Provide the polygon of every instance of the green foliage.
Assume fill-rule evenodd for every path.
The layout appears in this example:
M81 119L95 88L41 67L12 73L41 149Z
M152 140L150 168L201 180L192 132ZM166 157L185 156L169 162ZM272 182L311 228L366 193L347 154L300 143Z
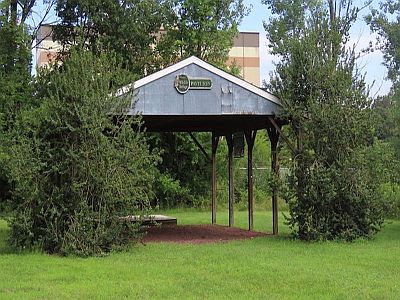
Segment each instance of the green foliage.
M209 161L195 144L187 133L152 134L151 146L162 150L161 156L163 161L158 167L159 173L156 177L156 182L155 186L156 196L153 206L162 208L187 207L209 208L211 195L211 169ZM265 131L260 131L257 135L253 151L254 177L254 197L256 205L269 208L270 198L268 183L270 174L270 146ZM218 186L217 200L219 207L225 207L228 203L228 151L225 138L220 139L217 154L217 174ZM247 154L242 158L235 158L234 163L235 199L236 207L247 207ZM211 137L209 133L195 133L196 137L207 153L211 153Z
M265 208L263 209L270 208L271 203L269 182L270 180L270 165L271 167L270 156L271 156L269 139L265 130L258 131L253 149L253 190L255 206ZM223 207L227 207L228 203L228 149L225 137L219 141L217 156L217 168L218 190L217 198L220 206ZM245 148L245 152L243 158L235 158L233 163L234 175L235 201L235 208L247 209L248 202L247 189L247 148Z
M379 156L387 158L387 163L383 164L385 171L382 175L381 186L379 190L380 194L385 206L385 213L390 217L399 217L400 197L399 191L400 179L400 80L400 21L399 17L400 13L400 1L384 1L380 3L380 10L373 9L370 15L365 18L372 31L378 32L377 48L384 53L385 64L388 69L388 78L394 83L388 95L381 97L376 101L374 109L379 117L379 121L377 131L378 138L384 141L381 144Z
M373 127L370 109L371 102L367 97L367 91L364 80L357 70L355 50L346 48L346 44L349 39L349 29L357 17L358 9L352 6L351 0L338 3L332 0L326 5L321 2L265 0L274 15L265 26L273 53L279 56L280 60L270 84L270 89L283 99L287 117L292 120L291 137L298 142L298 152L292 155L293 164L288 189L284 195L289 205L290 215L288 222L298 237L305 240L330 239L338 239L352 240L359 237L370 236L378 230L383 221L381 205L377 199L377 184L365 159L364 149L372 142Z
M156 180L156 201L155 206L166 208L178 206L195 206L202 205L201 198L209 194L210 176L210 172L209 161L199 149L191 138L188 133L162 133L151 135L151 145L153 149L162 149L161 154L162 163L158 167L159 173ZM208 153L210 153L210 146L211 136L207 133L198 133L194 135L203 146ZM198 199L201 203L196 203Z
M379 195L383 204L385 215L387 218L400 220L400 184L397 184L388 182L381 185L378 190Z
M202 59L221 67L225 67L227 62L229 49L232 47L233 39L238 33L238 26L241 22L243 18L248 12L244 5L242 0L170 0L170 15L168 19L168 23L164 24L165 33L158 46L162 57L169 63L194 55Z
M182 186L180 180L172 178L172 176L167 173L162 173L160 172L157 177L156 182L156 191L157 201L155 205L156 207L167 208L171 208L179 206L183 207L184 206L192 204L193 205L194 196L193 196L189 187Z
M396 0L387 0L380 2L380 10L376 9L372 9L371 14L366 17L366 20L372 30L378 33L377 44L377 48L382 51L383 51L384 55L385 64L388 69L388 78L393 81L398 81L400 74L400 21L399 17L400 13L400 1Z
M65 46L64 50L68 52L69 46L79 44L96 54L106 51L113 51L124 68L130 70L134 75L141 76L157 71L163 67L184 58L194 55L219 66L225 68L229 50L232 45L234 37L238 34L238 26L248 11L243 4L243 0L209 0L205 1L193 0L169 0L165 1L151 0L132 0L121 2L116 2L112 0L98 1L78 0L80 1L58 0L56 8L57 15L61 21L55 30L55 38ZM233 64L230 69L234 74L239 74L238 67Z
M380 132L385 134L379 138L390 140L396 149L400 149L400 83L399 84L400 74L400 21L399 17L400 13L400 1L387 1L380 2L380 10L373 9L370 15L366 17L366 21L370 26L371 30L378 33L377 44L377 48L383 52L385 64L388 69L388 77L394 84L389 94L378 100L377 107L382 114L385 127L380 126ZM398 150L397 156L400 158L400 150Z
M392 87L388 95L384 96L378 104L385 103L388 105L382 107L379 112L382 117L381 120L382 122L379 128L385 135L379 137L384 140L389 141L394 147L397 159L400 160L400 82L396 82Z
M121 3L113 1L61 0L57 2L57 14L61 21L57 27L55 37L60 40L67 51L69 45L77 43L95 53L113 51L124 69L129 70L134 77L144 76L185 57L195 55L221 67L225 65L234 38L238 32L237 28L246 12L242 0L196 1L190 0L180 0L162 1L148 0L144 1L132 0ZM210 178L208 162L187 134L178 133L173 135L169 134L153 135L151 146L155 149L163 149L162 158L155 186L156 193L154 206L168 207L176 205L202 205L202 199L208 195ZM202 143L209 150L210 134L197 134ZM236 74L240 73L237 67L231 66L230 71ZM132 80L132 76L125 78L125 83Z
M384 213L387 218L400 218L400 160L392 143L385 141L376 140L373 146L368 148L368 151L365 152L365 159L368 165L374 180L378 186L377 195L378 198L382 204Z
M0 28L0 57L0 111L3 120L2 125L3 130L7 130L12 127L15 118L22 106L31 99L32 90L30 86L31 77L30 73L30 69L31 52L29 44L27 43L28 37L22 26L15 26L5 23Z
M289 203L290 215L287 222L295 231L299 238L307 240L330 239L344 239L350 241L358 237L367 237L379 230L382 220L382 205L377 199L377 183L373 181L364 156L355 155L346 160L328 167L322 162L315 160L304 175L302 179L305 186L301 189L304 194L303 199L294 194L286 195ZM296 178L291 177L291 186L296 185Z
M149 206L149 200L152 196L153 169L156 156L150 152L140 129L141 123L138 117L131 118L117 117L123 115L129 105L129 99L115 97L111 94L116 88L109 88L117 75L113 59L106 55L97 58L85 51L71 53L61 66L54 65L50 71L38 76L38 90L37 95L42 101L40 107L23 113L14 133L14 142L10 150L11 158L9 169L14 187L13 198L13 216L10 221L11 229L10 243L17 248L39 247L45 251L67 254L71 253L84 256L105 253L113 249L126 245L128 240L138 236L138 227L122 220L124 216L144 213Z
M130 70L135 76L143 76L148 73L160 69L159 57L154 47L157 34L165 20L166 8L161 1L153 0L141 0L115 1L111 0L103 1L81 0L58 0L56 8L57 15L61 21L55 30L55 38L65 46L67 51L70 45L79 44L96 54L113 51L124 69Z
M30 63L31 59L30 38L24 25L16 25L9 22L7 6L7 10L0 6L0 107L0 213L4 212L9 205L7 203L10 197L9 175L6 171L9 155L10 132L14 126L15 121L21 109L34 105L32 87L30 83L31 79L30 73L31 69ZM4 5L9 3L1 2L0 4Z

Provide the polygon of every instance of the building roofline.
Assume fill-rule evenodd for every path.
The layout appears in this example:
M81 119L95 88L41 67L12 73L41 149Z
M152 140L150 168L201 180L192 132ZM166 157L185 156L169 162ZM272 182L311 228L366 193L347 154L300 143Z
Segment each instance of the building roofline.
M159 71L134 82L133 87L135 90L147 84L165 76L189 65L194 64L215 74L225 79L234 83L239 86L276 104L282 106L280 100L274 95L244 80L240 78L226 72L194 56L190 57L170 66L163 69ZM132 84L131 84L121 88L117 91L117 95L121 95L125 93L132 88Z
M258 34L259 36L260 32L258 31L239 31L239 34L244 34L242 33L247 34Z

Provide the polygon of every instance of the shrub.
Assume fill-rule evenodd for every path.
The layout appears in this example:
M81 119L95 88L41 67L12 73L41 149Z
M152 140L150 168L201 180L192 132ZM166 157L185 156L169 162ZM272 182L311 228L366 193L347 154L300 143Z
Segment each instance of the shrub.
M364 151L372 144L374 131L371 110L372 101L368 97L368 89L356 63L358 56L353 47L348 47L349 31L356 20L360 9L352 5L352 1L342 1L340 6L335 6L335 1L321 2L298 2L290 4L272 0L264 1L274 13L266 27L272 53L278 55L280 59L269 85L270 89L283 101L284 111L281 117L285 117L290 121L289 136L298 147L292 154L293 163L290 173L289 187L285 197L288 202L290 215L288 221L297 237L304 240L343 239L350 241L360 237L368 237L378 231L383 221L382 207L377 199L377 185Z
M400 186L399 184L391 183L385 183L380 186L378 192L379 190L379 197L381 197L381 200L383 204L385 215L388 218L400 219Z
M157 157L149 151L141 127L140 117L122 117L129 105L128 98L112 96L113 87L120 74L110 58L104 56L97 58L86 52L73 52L61 66L53 66L53 70L39 76L37 97L41 97L42 103L38 109L28 111L23 114L15 131L9 167L14 189L13 196L14 214L10 220L12 245L19 248L39 247L47 252L67 254L71 253L84 256L105 253L113 249L125 246L130 238L138 237L138 227L121 220L124 216L144 213L149 208L148 200L152 193L153 167Z
M286 194L291 217L287 219L288 223L298 237L304 240L323 240L342 239L350 241L361 236L368 237L378 231L383 221L383 212L381 202L377 200L377 183L373 181L362 155L355 155L350 159L328 166L323 163L316 161L303 173L305 175L304 182L308 182L303 189L304 197L300 202L295 194L290 195ZM297 180L291 176L289 180ZM295 185L292 181L291 186Z
M180 181L172 178L172 176L167 173L161 173L157 175L156 184L156 188L157 202L155 206L165 209L177 207L177 206L184 207L191 204L194 198L191 194L189 189L181 185Z

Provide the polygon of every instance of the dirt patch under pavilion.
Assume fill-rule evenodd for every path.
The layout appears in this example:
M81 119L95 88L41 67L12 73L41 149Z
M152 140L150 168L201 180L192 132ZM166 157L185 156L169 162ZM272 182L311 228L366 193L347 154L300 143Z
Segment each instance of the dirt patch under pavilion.
M166 225L158 227L147 227L147 233L143 239L143 243L167 242L168 243L188 243L193 244L208 243L225 242L235 240L251 239L257 237L263 237L271 235L267 233L246 230L237 228L218 225L172 225L164 226Z

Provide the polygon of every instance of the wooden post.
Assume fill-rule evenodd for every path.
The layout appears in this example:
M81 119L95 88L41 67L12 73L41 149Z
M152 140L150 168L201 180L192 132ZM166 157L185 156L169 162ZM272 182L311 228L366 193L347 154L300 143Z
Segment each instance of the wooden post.
M271 145L271 173L275 178L275 179L279 178L279 165L277 147L279 139L279 131L271 125L267 130L270 139ZM278 234L278 192L277 188L274 183L272 191L272 202L273 224L273 234L276 235Z
M248 164L247 168L248 172L248 224L248 229L251 230L253 229L253 209L254 205L253 192L253 148L256 135L257 131L253 131L246 131L245 134L247 145L248 153L247 158L248 156Z
M276 235L278 234L278 193L277 189L274 184L272 195L272 199L273 221L273 234ZM276 139L273 143L271 140L271 157L272 155L271 163L271 170L273 174L273 176L277 179L279 176L279 167L278 158L277 147L278 139Z
M234 135L230 134L226 136L226 138L228 146L228 154L229 158L228 167L229 177L228 175L229 181L229 227L232 227L234 224L234 188L233 167L233 136Z
M216 136L213 132L212 137L212 159L211 157L212 163L212 224L216 224L216 195L217 191L216 174L216 154L219 140L219 136Z

